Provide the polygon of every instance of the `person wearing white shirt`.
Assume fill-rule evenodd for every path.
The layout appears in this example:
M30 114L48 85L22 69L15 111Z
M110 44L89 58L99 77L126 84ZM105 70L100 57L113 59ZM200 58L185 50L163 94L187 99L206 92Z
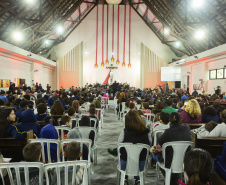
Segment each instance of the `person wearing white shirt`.
M210 122L203 126L202 126L199 128L193 130L191 130L199 136L204 137L226 137L226 110L223 110L221 114L221 119L224 121L220 124L218 124L211 130L209 130L206 128L207 124L210 124Z
M168 129L169 127L169 113L167 112L161 112L160 115L160 121L156 122L155 123L153 126L153 128L151 130L152 135L155 131Z

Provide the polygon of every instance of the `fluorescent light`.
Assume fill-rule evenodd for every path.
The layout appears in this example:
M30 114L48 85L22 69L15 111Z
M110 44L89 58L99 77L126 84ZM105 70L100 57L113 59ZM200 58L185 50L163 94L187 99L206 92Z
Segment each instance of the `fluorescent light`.
M64 32L64 28L62 26L58 26L57 28L57 32L58 34L62 34Z
M45 40L45 44L48 45L49 44L49 40Z
M204 4L204 0L193 0L192 3L193 8L201 8Z
M181 42L179 41L178 40L175 44L176 47L180 47L181 46Z
M195 38L198 39L203 39L205 36L205 31L201 30L199 30L195 32Z
M170 30L168 28L164 28L164 34L167 35L169 34Z
M32 4L34 3L34 0L25 0L27 3Z
M22 41L23 40L23 36L21 32L19 31L15 31L14 30L13 35L14 40L18 41Z

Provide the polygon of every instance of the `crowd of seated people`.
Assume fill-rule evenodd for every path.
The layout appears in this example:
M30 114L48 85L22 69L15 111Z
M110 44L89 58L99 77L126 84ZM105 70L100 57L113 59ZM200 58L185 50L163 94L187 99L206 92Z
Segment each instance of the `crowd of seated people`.
M156 90L146 89L124 89L118 92L116 96L118 106L116 112L122 111L122 103L125 102L125 128L119 136L118 143L123 143L127 142L134 143L143 143L152 146L153 142L153 133L158 130L165 130L164 134L159 138L158 145L154 146L153 157L156 161L161 161L161 148L164 143L172 141L191 141L190 127L186 123L206 123L201 127L193 131L203 136L216 137L226 137L225 131L226 113L226 106L222 105L223 101L216 101L224 97L220 95L200 95L197 93L190 94L180 90L176 92L172 90L168 93ZM62 89L53 92L41 90L35 93L27 89L18 98L18 94L12 94L12 92L7 92L7 97L5 92L1 91L0 102L1 107L0 118L0 137L7 137L11 136L17 139L25 138L28 131L33 130L36 138L51 139L60 139L54 126L59 125L64 125L74 129L60 137L69 138L81 138L81 134L77 134L75 122L73 125L72 118L81 118L78 126L87 126L94 127L94 122L90 121L90 117L97 119L96 126L97 131L99 127L99 117L102 115L97 115L96 107L98 109L104 108L101 97L107 97L106 93L100 89L96 88L71 88L66 90ZM160 114L156 115L156 120L151 120L152 124L148 124L145 114L151 113L154 109L160 110ZM125 170L127 157L124 150L121 151L121 168ZM52 162L57 162L56 146L52 144L51 149ZM167 167L171 166L172 154L172 150L167 150ZM140 170L144 169L144 161L145 151L140 156ZM193 179L194 174L191 174L188 164L185 170L188 179ZM117 150L116 148L107 150L110 154L117 156ZM42 128L36 121L42 121L48 123ZM197 151L189 155L195 155L199 153L204 153L209 158L208 154L204 151ZM223 163L224 159L218 156L216 163ZM80 154L75 157L68 157L68 160L76 160ZM91 132L89 138L94 141L94 133ZM140 102L141 106L138 111L135 105ZM172 175L172 181L177 180L178 177ZM139 177L135 177L136 181L135 183L139 185ZM61 121L54 119L58 115ZM83 112L90 115L82 116ZM36 100L31 102L32 97ZM86 151L85 143L83 150ZM69 156L65 152L64 156ZM204 184L210 180L208 178ZM32 102L35 102L33 107ZM49 123L52 119L52 124ZM188 180L188 183L193 180ZM207 174L209 178L209 171ZM196 170L202 170L201 168Z

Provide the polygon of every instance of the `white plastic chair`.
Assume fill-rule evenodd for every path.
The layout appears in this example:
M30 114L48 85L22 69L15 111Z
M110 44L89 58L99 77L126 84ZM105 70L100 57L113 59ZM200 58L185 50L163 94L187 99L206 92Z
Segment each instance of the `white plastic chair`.
M46 185L49 185L50 183L50 169L52 173L52 174L56 173L57 180L56 183L57 185L61 185L61 184L64 179L64 183L62 184L69 185L67 184L76 185L76 170L77 166L82 166L84 169L83 174L82 181L81 185L88 185L87 170L87 161L68 161L66 162L60 162L47 164L44 166L46 179ZM69 167L72 168L72 182L70 182L68 175L69 170L68 169ZM64 178L62 177L63 175L64 177ZM55 169L54 171L52 170Z
M114 98L114 112L115 116L117 112L117 110L116 110L118 105L117 104L118 99Z
M44 164L45 163L52 161L50 149L50 144L56 144L57 146L57 161L55 162L60 162L60 142L59 140L51 139L29 139L28 142L31 143L40 143L42 147L42 153L41 151L42 156L42 160ZM45 142L47 145L46 144L47 148L47 155L46 157L45 154L44 146ZM47 161L46 162L46 158L47 156Z
M159 168L163 169L165 172L165 185L170 185L171 173L184 173L183 171L183 167L184 157L186 152L188 148L193 146L193 142L187 141L178 141L174 142L168 142L162 145L162 155L164 162L164 163L157 162L156 165L156 185L158 184L159 174ZM168 147L172 147L173 151L173 157L171 165L170 169L165 167L166 155L166 148ZM185 178L186 180L186 177Z
M94 159L94 164L97 164L97 147L96 143L97 139L97 130L95 128L91 127L85 127L81 126L83 127L79 127L79 130L81 134L83 139L89 139L90 132L93 131L94 131L94 136L95 134L94 138L93 145L91 149L92 149L92 155Z
M103 128L103 109L98 108L94 109L96 110L96 115L99 121L100 126L99 127L99 128Z
M24 183L27 185L29 185L31 180L29 174L29 168L38 168L39 170L38 178L39 184L43 184L44 167L43 163L39 162L20 162L16 163L0 163L0 176L2 180L3 185L5 185L4 178L2 174L1 169L6 169L7 171L8 176L10 181L10 184L12 185L16 183L17 185L21 185L21 176L24 180ZM23 168L24 175L22 177L22 174L20 173Z
M123 116L125 116L125 102L122 102L122 109L120 111L120 104L119 107L119 116L121 122L123 119L122 115Z
M154 145L155 147L158 143L158 140L160 137L165 131L166 130L158 130L153 133L154 139L153 147Z
M146 116L147 121L153 123L155 119L155 114L151 113L144 113L145 118Z
M90 175L92 170L92 174L93 173L91 161L91 152L92 140L88 139L66 139L68 140L61 141L62 154L64 152L64 148L65 144L67 144L74 141L78 142L80 145L80 150L82 154L83 152L83 144L85 143L88 148L88 161L87 159L88 165L87 164L88 174L88 178L90 182ZM63 163L65 161L65 157L63 156L62 155L62 159ZM80 160L84 160L82 156L81 155Z
M140 178L140 184L143 185L144 185L144 173L146 169L148 159L150 148L151 147L145 144L140 144L124 143L120 143L117 147L118 157L117 176L117 185L118 185L120 181L120 185L124 185L125 177L126 175L131 176L139 176ZM120 161L120 150L121 148L125 148L127 155L127 159L126 168L124 172L121 168ZM144 170L142 171L140 171L139 166L139 162L140 154L143 149L146 149L147 151L145 162ZM120 177L121 174L121 179Z
M58 134L59 140L61 135L61 140L64 140L64 131L70 132L68 131L72 130L68 127L66 126L55 126L55 128Z

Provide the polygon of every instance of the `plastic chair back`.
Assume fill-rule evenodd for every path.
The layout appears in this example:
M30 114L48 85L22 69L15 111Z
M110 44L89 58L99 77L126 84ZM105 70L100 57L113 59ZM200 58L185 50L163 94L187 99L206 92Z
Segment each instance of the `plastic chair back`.
M65 126L55 126L55 128L58 134L59 139L61 135L61 140L64 140L64 134L66 130L67 132L68 133L71 129L69 127Z
M159 130L155 131L153 135L154 135L154 141L153 146L159 145L158 144L158 140L160 137L165 131L166 130Z
M53 174L55 171L57 179L56 184L59 185L63 184L67 185L69 185L67 184L76 185L76 172L77 166L82 166L84 169L83 174L82 181L81 185L88 185L87 170L87 161L69 161L65 162L60 162L47 164L44 166L46 179L46 185L49 185L50 183L50 175L49 171L51 170ZM72 175L70 180L69 178L69 172L68 168L72 169ZM69 181L72 180L71 182ZM65 182L62 182L63 181Z
M32 178L30 180L29 172L29 168L36 168L39 170L38 175L38 184L43 184L44 167L43 163L39 162L20 162L16 163L0 163L0 177L1 177L0 181L4 182L1 184L5 185L4 177L3 177L1 169L6 169L10 182L11 185L15 184L19 185L23 184L22 183L27 185L31 184ZM23 181L21 180L24 179Z
M127 157L126 170L125 170L127 175L132 176L139 176L140 169L139 168L139 162L140 154L143 149L145 149L147 150L146 159L145 161L147 161L150 149L150 146L149 146L145 144L140 144L124 143L120 143L117 148L118 154L120 154L120 150L121 148L125 148L127 155ZM119 162L118 169L121 170L120 159L120 155L118 155L118 160Z
M166 153L165 152L167 147L172 147L173 151L173 157L171 165L171 172L174 173L183 173L183 167L184 157L186 152L188 148L193 146L193 142L189 141L177 141L175 142L168 142L164 144L163 143L162 150L162 154L164 161L164 166L165 164L165 157Z
M125 107L125 102L122 102L122 108L123 109L119 110L120 113L124 113ZM119 108L120 109L120 105Z
M146 116L147 121L152 122L154 122L155 118L155 114L151 113L144 113L145 118Z
M90 127L96 128L97 126L97 119L95 118L90 118L90 123ZM94 122L94 123L93 127L91 123Z
M94 131L95 135L94 140L94 145L95 145L97 138L97 130L95 128L91 127L87 127L81 126L83 127L79 127L79 130L81 134L83 139L89 139L90 132L93 131Z
M91 149L92 141L89 139L67 139L63 141L61 141L61 145L62 153L64 152L65 146L67 144L74 141L78 142L80 145L80 150L82 154L83 152L83 144L87 144L85 145L87 146L89 151L87 152L89 152L88 155L88 163L92 162L91 161ZM62 157L62 161L65 161L65 157L63 155ZM84 160L82 156L81 155L80 160Z
M70 128L73 129L74 127L78 127L79 125L79 121L82 119L80 118L73 118L72 117L71 122Z
M60 142L59 140L51 139L29 139L28 142L31 143L40 143L42 147L42 153L41 151L42 157L43 164L44 163L50 162L52 161L51 152L50 150L51 146L56 145L57 149L57 161L55 162L60 162ZM45 154L45 144L46 146L47 151L47 155L46 157ZM47 160L46 159L47 156Z

